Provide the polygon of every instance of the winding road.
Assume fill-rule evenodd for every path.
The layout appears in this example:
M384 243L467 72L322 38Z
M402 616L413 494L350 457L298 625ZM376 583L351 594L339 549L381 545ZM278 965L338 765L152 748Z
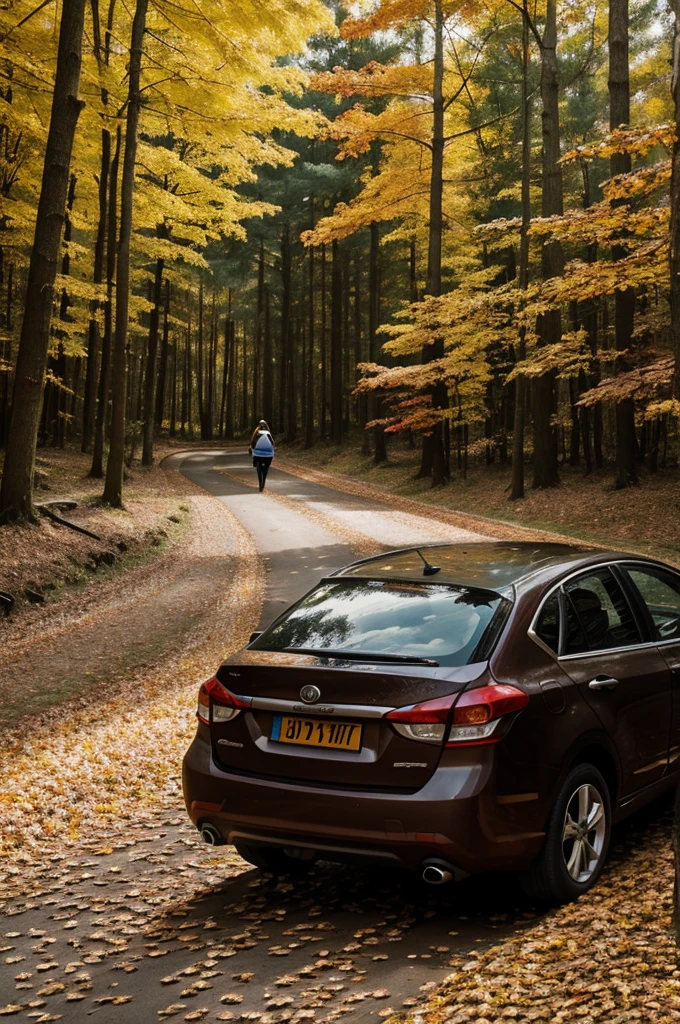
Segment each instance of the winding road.
M267 588L260 625L266 625L285 608L304 594L327 572L371 551L431 542L478 540L481 536L431 519L401 513L386 505L378 505L279 470L274 463L270 471L265 492L258 492L255 472L248 454L226 450L185 455L181 453L166 460L167 468L174 468L222 502L251 534L268 567Z
M399 872L319 863L305 879L272 880L251 869L230 849L206 849L187 822L177 785L159 803L153 827L132 821L105 855L56 856L42 868L39 886L28 897L6 905L0 936L0 1008L15 1020L82 1022L93 1016L100 1023L163 1020L248 1020L263 1023L346 1020L362 1024L414 1006L459 963L473 962L477 952L537 918L510 879L499 877L474 879L435 890ZM165 462L221 502L253 538L267 579L260 622L263 626L331 569L374 551L416 543L477 539L475 535L431 518L405 514L391 505L358 498L272 468L265 493L258 493L250 460L241 452L226 450L175 454Z

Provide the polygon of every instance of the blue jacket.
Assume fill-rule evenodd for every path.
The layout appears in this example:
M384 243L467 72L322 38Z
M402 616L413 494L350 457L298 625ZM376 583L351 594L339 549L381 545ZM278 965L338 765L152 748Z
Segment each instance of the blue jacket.
M252 448L253 456L263 458L273 458L275 453L274 445L272 436L268 431L262 430L259 433L256 441Z

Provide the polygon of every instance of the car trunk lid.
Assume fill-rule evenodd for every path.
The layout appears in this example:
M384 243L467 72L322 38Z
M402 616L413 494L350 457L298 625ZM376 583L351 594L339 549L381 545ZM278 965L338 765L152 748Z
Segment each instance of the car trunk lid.
M341 660L301 654L245 650L220 668L217 675L222 685L251 705L229 722L211 724L213 755L219 767L246 773L333 786L417 790L430 778L439 761L443 744L413 740L400 734L384 717L389 710L461 692L468 684L482 675L485 664L451 668Z

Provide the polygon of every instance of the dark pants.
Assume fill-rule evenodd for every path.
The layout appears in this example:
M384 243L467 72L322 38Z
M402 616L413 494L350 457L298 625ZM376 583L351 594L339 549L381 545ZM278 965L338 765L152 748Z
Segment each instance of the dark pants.
M259 487L260 492L264 490L267 474L272 461L272 457L265 457L253 456L253 463L257 471Z

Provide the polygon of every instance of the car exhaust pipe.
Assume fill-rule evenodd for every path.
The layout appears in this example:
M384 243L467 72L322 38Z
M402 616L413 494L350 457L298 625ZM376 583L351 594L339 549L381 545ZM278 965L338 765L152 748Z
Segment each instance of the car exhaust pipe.
M422 873L422 878L425 883L432 885L443 885L453 880L454 875L445 863L437 863L431 862L424 865Z
M200 831L201 836L206 843L211 846L217 846L224 845L224 840L218 829L213 825L209 823L206 823L201 826Z

